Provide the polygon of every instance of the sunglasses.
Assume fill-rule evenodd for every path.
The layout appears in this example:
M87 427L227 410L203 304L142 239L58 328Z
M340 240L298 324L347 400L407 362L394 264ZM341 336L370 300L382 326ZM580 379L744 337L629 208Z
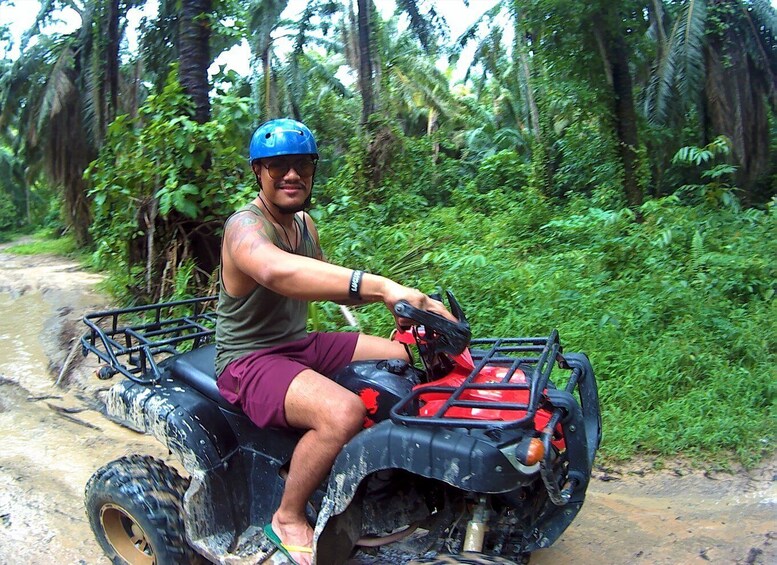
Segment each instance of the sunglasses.
M269 176L275 180L279 180L285 177L289 170L293 168L300 177L307 177L314 174L317 162L315 158L306 156L294 159L277 158L269 159L260 164L267 169Z

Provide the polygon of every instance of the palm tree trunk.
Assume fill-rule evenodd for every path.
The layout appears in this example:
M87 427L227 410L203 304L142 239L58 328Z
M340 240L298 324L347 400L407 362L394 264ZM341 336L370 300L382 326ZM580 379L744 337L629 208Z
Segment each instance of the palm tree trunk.
M541 142L542 138L540 126L539 110L534 96L530 70L527 55L523 52L519 52L519 60L523 71L525 83L525 87L531 127L536 141Z
M370 23L370 12L369 10L370 0L357 0L358 12L358 29L359 63L358 81L362 97L362 123L366 124L370 115L375 111L372 58Z
M79 246L84 247L91 243L89 228L91 221L90 203L87 194L87 186L82 174L88 165L96 156L96 152L83 136L82 110L77 92L73 91L65 100L63 110L51 116L49 123L50 134L47 138L47 151L49 174L62 188L66 220Z
M209 92L210 88L207 71L211 63L209 51L210 27L210 18L212 10L212 0L182 0L179 39L179 50L180 80L185 92L191 96L195 105L194 119L200 124L209 121L210 111Z
M542 138L540 124L539 112L534 93L534 87L529 64L529 58L527 54L526 38L527 34L524 23L523 12L516 10L514 21L514 57L517 57L517 63L516 68L521 69L518 78L518 83L523 85L525 92L527 112L530 129L534 136L537 142L541 142ZM521 81L520 73L524 74Z
M263 80L264 92L265 120L274 117L272 102L272 71L270 63L270 58L271 54L269 47L262 53Z
M119 77L119 49L121 37L120 36L120 19L119 0L109 0L107 8L107 26L108 38L106 48L106 84L108 88L108 101L106 115L106 124L110 124L116 116L118 105Z
M620 35L611 41L611 57L615 111L616 129L619 142L619 151L624 171L624 188L627 201L630 207L639 207L643 202L643 194L637 177L638 161L637 150L638 144L637 119L634 104L631 75L629 68L625 42Z
M656 60L660 61L663 57L663 52L666 46L667 42L666 34L664 28L663 16L664 12L664 8L661 0L651 0L651 3L647 6L648 16L655 29L656 45Z
M211 62L209 46L210 36L210 25L213 7L213 0L181 0L181 17L179 27L179 74L181 84L187 94L192 97L195 107L193 118L199 123L204 123L210 120L209 82L207 72ZM181 245L190 250L199 273L211 274L218 261L219 239L216 235L216 222L207 222L201 219L190 220L177 215L172 215L167 219L171 228L166 234L172 238L168 251L175 261L183 260L189 253L178 254L175 246ZM207 169L210 165L210 157L206 157L203 168ZM202 210L203 218L212 214L209 210ZM183 242L179 244L177 232L183 236Z
M427 136L431 136L438 130L438 112L433 108L429 108L429 111L427 119ZM433 150L432 159L433 164L437 164L439 158L440 148L440 141L434 140L432 150Z
M709 34L705 48L706 81L704 91L707 110L705 128L712 138L723 133L731 140L734 163L737 167L736 185L743 190L742 198L745 205L750 205L764 198L756 192L759 179L768 173L774 160L770 159L769 100L777 100L777 80L767 64L769 58L760 48L758 33L754 30L750 38L746 37L748 31L754 27L749 15L745 15L747 21L738 24L730 15L726 30L717 34Z
M623 35L617 31L607 31L603 23L607 19L602 16L593 29L604 65L607 81L612 86L613 96L615 126L619 153L624 175L624 191L628 205L633 208L639 207L643 202L644 196L638 178L639 167L637 149L639 144L636 112L634 104L633 87L628 58L628 49Z

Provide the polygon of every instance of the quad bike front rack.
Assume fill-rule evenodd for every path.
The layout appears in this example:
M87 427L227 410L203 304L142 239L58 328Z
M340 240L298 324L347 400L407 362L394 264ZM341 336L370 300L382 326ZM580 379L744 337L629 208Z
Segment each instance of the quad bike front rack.
M435 426L498 429L511 429L526 428L532 425L546 388L555 362L562 368L569 369L561 351L558 332L554 329L549 337L484 338L471 340L472 356L475 366L459 386L438 385L419 387L397 404L391 412L392 419L397 423L418 426ZM484 409L497 410L516 415L507 420L479 420L446 416L454 408ZM434 415L420 416L414 411L422 396L430 393L437 393L449 396ZM503 391L527 391L528 395L527 401L513 402L486 400L471 400L472 393L487 392L497 393ZM476 382L476 378L487 365L498 365L508 367L500 382ZM515 376L517 371L521 371L525 377L516 382Z
M86 356L90 351L106 364L97 375L102 379L106 379L118 373L140 384L146 385L159 383L162 375L157 363L162 358L179 353L183 350L197 347L211 340L215 331L215 313L213 309L217 296L198 298L97 312L84 317L84 322L90 329L81 337L82 353Z
M459 386L434 384L418 386L390 410L393 422L407 426L422 426L475 429L482 429L491 436L509 430L523 430L525 437L539 436L544 448L544 455L540 463L540 473L551 501L558 506L567 504L578 486L587 482L594 454L600 442L601 424L596 386L590 364L585 356L576 354L563 356L557 329L547 337L472 339L474 368ZM500 412L500 419L483 419L452 417L447 414L463 409ZM478 382L476 378L486 366L496 366L507 368L499 382ZM419 407L429 393L448 398L431 414L419 415ZM555 362L559 368L570 371L564 389L559 390L549 381ZM551 445L559 440L559 428L563 428L565 448L560 455ZM540 409L547 417L547 423L539 430L535 430L535 420ZM563 477L553 470L569 466ZM574 395L581 399L582 410ZM564 464L559 465L558 456L562 457ZM506 402L505 397L519 400Z

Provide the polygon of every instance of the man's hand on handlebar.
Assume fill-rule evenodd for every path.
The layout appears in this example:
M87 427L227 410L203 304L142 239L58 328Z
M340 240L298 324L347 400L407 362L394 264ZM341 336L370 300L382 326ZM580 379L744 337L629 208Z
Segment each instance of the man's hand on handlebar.
M416 323L412 320L396 316L395 309L397 303L401 301L405 301L415 308L439 315L453 322L459 321L448 310L442 302L433 299L417 289L407 287L391 281L386 290L386 294L384 298L384 302L388 309L395 315L398 327L405 330Z
M424 327L420 339L428 346L432 347L431 351L435 351L455 356L459 356L469 345L471 338L471 332L470 327L462 310L452 293L446 292L453 314L442 308L448 315L447 317L439 313L439 307L436 312L431 308L422 309L415 306L403 299L398 301L394 306L394 314L397 319L399 328L403 331L403 323ZM439 301L427 296L428 303L424 300L423 304L442 305ZM420 337L413 332L414 337ZM470 361L466 366L472 365Z

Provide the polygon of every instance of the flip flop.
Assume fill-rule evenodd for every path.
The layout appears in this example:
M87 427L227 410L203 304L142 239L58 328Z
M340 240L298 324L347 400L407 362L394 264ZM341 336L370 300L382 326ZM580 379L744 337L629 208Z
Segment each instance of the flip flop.
M285 545L274 531L271 523L264 526L263 530L268 539L275 545L278 550L280 550L293 565L300 565L291 557L291 553L313 553L312 547L304 546Z

